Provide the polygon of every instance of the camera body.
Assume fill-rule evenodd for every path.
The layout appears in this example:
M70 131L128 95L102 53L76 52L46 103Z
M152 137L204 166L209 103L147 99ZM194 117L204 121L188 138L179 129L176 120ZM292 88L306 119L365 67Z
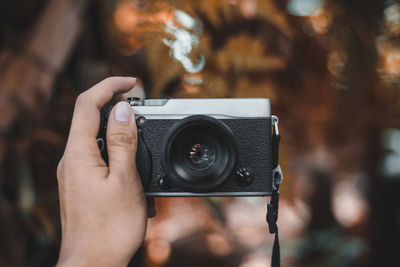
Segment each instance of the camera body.
M140 175L146 196L163 197L198 196L270 196L272 192L273 161L272 120L269 100L260 98L210 99L156 99L142 100L129 97L128 101L134 110L138 132L138 147L136 157L137 168ZM110 108L102 110L98 142L103 159L107 162L106 139L106 127Z

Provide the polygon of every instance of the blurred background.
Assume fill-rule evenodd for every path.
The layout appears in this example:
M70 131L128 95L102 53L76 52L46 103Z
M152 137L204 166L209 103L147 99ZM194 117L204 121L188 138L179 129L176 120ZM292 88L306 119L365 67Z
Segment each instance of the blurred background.
M279 219L283 266L394 266L400 262L397 255L400 248L400 70L400 1L326 0L186 0L147 1L143 0L14 0L0 2L0 266L53 266L57 260L60 243L60 227L56 172L56 167L63 152L77 95L107 76L122 75L138 77L137 91L148 98L251 97L271 98L273 114L279 115L282 137L280 159L285 178L282 186ZM269 266L273 240L265 221L267 198L157 198L158 215L150 221L145 243L130 265L151 267L172 266L227 266L250 267Z

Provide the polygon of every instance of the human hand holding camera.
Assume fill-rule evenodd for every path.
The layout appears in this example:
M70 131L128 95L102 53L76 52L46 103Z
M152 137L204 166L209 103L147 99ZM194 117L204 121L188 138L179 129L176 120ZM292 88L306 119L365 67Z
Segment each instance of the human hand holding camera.
M202 196L272 196L272 201L268 204L270 232L276 234L278 187L282 176L278 163L279 133L277 129L278 119L271 115L269 99L157 99L141 101L135 98L117 103L110 112L102 113L100 125L100 110L116 94L129 91L136 83L135 78L113 77L104 80L80 95L77 99L66 149L57 171L59 186L62 233L62 242L58 266L126 266L143 241L147 224L147 217L155 214L154 204L147 207L144 188L147 196ZM138 130L134 112L137 116Z
M57 266L126 266L134 253L142 243L146 231L148 212L141 182L136 166L137 133L134 112L128 103L120 102L112 109L107 126L107 147L109 159L109 166L102 160L96 139L100 120L100 109L116 94L129 91L136 83L136 79L127 77L112 77L104 80L80 95L76 102L71 128L66 148L57 170L60 204L62 232L62 242L59 260Z

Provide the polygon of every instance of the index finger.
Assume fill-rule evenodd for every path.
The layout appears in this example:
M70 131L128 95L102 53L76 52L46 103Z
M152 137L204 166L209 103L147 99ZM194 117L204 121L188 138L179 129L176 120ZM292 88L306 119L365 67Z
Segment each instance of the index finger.
M88 151L93 147L97 147L96 137L98 133L100 120L100 110L105 104L111 100L114 94L126 92L130 90L136 83L136 78L126 77L109 77L100 82L78 96L75 106L70 132L67 144L67 149L84 149Z

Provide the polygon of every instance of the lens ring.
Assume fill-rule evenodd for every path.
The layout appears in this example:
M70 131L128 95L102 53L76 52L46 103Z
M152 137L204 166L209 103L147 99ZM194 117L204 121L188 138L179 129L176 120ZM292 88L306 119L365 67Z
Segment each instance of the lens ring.
M170 128L165 137L161 151L162 155L162 165L167 175L173 183L185 190L193 192L201 192L214 190L232 175L234 169L237 161L237 145L232 132L223 122L209 116L201 115L194 115L179 121ZM194 146L199 145L202 150L193 151L203 163L199 164L194 163L190 157L190 153ZM208 158L203 157L205 152ZM209 149L208 151L204 151L204 149Z

